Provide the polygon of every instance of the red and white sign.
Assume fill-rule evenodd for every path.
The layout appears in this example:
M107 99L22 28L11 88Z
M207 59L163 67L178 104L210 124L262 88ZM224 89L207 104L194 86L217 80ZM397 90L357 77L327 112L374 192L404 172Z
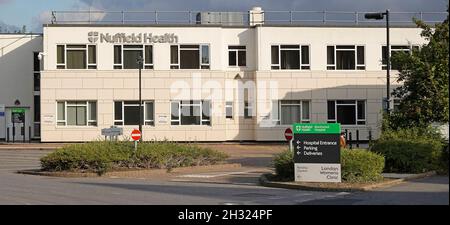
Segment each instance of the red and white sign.
M135 129L135 130L132 131L131 136L133 140L138 141L141 137L141 133L140 131Z
M289 141L293 138L293 133L291 128L287 128L284 133L285 138L288 142Z

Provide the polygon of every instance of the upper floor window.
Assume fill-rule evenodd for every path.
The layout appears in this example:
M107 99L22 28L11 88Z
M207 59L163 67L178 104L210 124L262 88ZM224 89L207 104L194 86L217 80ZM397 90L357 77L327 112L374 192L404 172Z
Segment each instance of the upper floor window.
M96 45L72 45L66 44L68 45L57 45L57 69L97 69L97 58Z
M328 123L340 123L343 125L362 125L366 124L366 101L362 100L331 100L333 101L328 101L327 105L328 109Z
M97 126L97 103L94 101L57 101L57 126Z
M138 69L139 67L138 59L142 56L143 61L141 67L145 69L153 69L153 45L114 45L114 69Z
M229 66L233 67L236 66L246 66L246 46L228 46L228 56Z
M337 45L335 46L327 46L327 70L365 70L365 50L364 46L346 45Z
M171 125L211 125L211 102L208 100L183 100L181 101L171 101Z
M271 45L271 69L284 69L288 70L297 69L310 69L310 65L309 46L305 45Z
M272 102L272 119L276 124L287 125L291 125L294 123L310 123L310 101L292 100L277 100Z
M210 69L210 54L209 45L170 45L170 69Z
M114 101L114 125L139 125L139 119L140 121L139 112L139 101ZM143 125L154 125L154 101L143 101L142 108L143 106Z
M411 47L414 49L420 47L416 45L411 46L407 45L392 45L390 46L391 50L391 57L395 55L400 52L411 53ZM387 50L387 46L382 46L382 69L385 70L387 69L387 57L388 59ZM392 65L391 63L391 69L396 70L397 70L400 68L396 65Z

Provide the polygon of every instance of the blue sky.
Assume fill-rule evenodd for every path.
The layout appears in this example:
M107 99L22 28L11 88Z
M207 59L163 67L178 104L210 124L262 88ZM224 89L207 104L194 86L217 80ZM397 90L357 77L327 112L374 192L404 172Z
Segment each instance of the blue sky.
M49 12L53 10L78 10L82 9L105 10L203 10L226 11L246 11L253 6L260 6L266 10L325 10L348 11L376 11L388 8L394 11L438 11L442 12L446 10L448 0L279 0L277 1L261 0L161 0L61 0L0 0L0 26L4 26L8 25L18 27L27 26L28 30L39 31L42 23L49 22Z

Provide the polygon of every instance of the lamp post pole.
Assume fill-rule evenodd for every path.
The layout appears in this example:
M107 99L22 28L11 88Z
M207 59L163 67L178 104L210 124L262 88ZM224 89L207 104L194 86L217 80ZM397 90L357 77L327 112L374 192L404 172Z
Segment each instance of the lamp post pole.
M387 52L386 57L387 61L386 78L386 89L387 93L386 100L386 112L389 113L390 111L390 73L391 65L390 58L391 52L390 47L389 20L389 10L388 8L385 12L373 13L366 13L365 16L366 19L370 19L381 20L386 16L386 31L387 47L386 45Z
M390 60L391 54L390 46L389 21L389 9L385 12L386 17L386 21L387 45L387 75L386 73L387 79L387 90L386 105L387 103L386 110L386 111L389 115L390 109L390 74L391 64Z
M143 117L142 106L141 89L141 71L143 63L143 59L142 56L138 56L137 63L138 61L139 71L139 131L141 132L141 136L139 140L141 143L143 134L142 127L142 118L143 120L142 115Z

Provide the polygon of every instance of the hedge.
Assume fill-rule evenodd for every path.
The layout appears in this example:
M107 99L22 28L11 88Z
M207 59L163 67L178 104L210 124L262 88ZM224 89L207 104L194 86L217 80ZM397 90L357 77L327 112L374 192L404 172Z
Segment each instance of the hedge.
M379 153L385 156L386 161L385 172L411 173L420 173L428 171L443 169L448 166L448 154L445 160L444 145L440 135L429 130L415 129L401 129L403 130L389 131L384 131L378 140L374 141L370 148L371 151Z
M341 149L341 177L343 182L375 182L380 180L383 178L381 174L384 167L384 157L380 155L364 149ZM286 181L290 181L294 180L294 167L293 154L289 149L276 155L273 161L273 165L275 169L276 179Z
M138 149L134 152L134 145L130 142L124 142L99 141L82 144L77 144L67 145L49 154L41 159L41 166L43 171L62 171L95 172L100 175L112 169L137 168L162 168L171 169L177 167L217 164L227 158L226 154L207 148L200 147L193 145L165 142L159 143L155 142L138 144Z

